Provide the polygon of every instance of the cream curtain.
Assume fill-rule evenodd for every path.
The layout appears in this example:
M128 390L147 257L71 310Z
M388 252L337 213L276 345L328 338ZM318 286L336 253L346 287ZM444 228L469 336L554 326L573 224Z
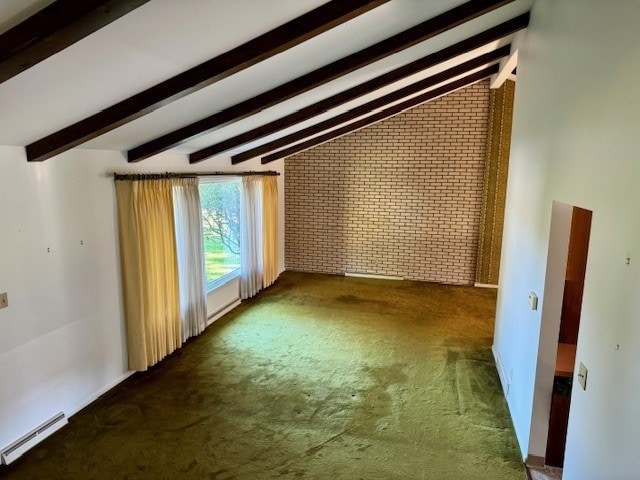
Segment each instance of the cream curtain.
M204 286L204 258L200 198L197 178L173 179L173 201L175 220L175 230L179 283L180 310L182 341L186 341L190 337L198 335L206 328L206 300Z
M129 368L141 371L156 363L181 345L178 272L174 231L174 217L172 195L172 182L167 179L154 180L116 181L116 193L119 223L119 231L127 333Z
M262 289L263 275L262 219L262 187L261 178L253 176L244 176L242 182L241 209L241 260L240 295L242 299L250 298Z
M263 288L270 286L277 279L279 272L278 223L278 201L277 180L277 176L266 176L262 178L262 232L263 254Z

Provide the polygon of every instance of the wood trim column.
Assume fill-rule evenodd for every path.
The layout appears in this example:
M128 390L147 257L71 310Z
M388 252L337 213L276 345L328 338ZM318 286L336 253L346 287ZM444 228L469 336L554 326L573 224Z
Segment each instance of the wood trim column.
M515 87L515 82L508 80L498 89L491 90L489 117L489 125L485 166L482 211L479 234L477 263L476 270L476 284L490 285L498 285L504 216L513 113L513 106Z

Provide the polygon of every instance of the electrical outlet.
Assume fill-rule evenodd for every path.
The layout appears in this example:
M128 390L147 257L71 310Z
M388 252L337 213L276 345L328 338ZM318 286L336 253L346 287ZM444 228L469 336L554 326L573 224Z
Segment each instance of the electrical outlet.
M3 308L8 307L8 297L6 292L2 292L4 293L0 293L0 308Z

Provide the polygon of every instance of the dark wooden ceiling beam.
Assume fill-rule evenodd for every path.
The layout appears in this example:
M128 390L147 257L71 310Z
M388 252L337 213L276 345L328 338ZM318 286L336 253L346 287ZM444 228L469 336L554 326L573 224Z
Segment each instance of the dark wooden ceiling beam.
M188 125L149 141L128 151L128 160L132 162L139 161L166 150L209 132L246 118L274 105L294 97L381 59L417 44L511 2L514 0L472 0L398 34L263 93Z
M14 27L0 35L0 83L4 82L80 40L149 1L150 0L57 0Z
M189 155L189 162L195 163L220 154L224 152L293 126L355 99L441 63L503 38L527 27L529 19L529 12L494 27L441 50L356 86L315 103L286 116L197 151Z
M355 131L388 118L433 99L447 94L459 89L490 77L498 71L498 65L493 65L477 72L445 85L437 88L424 94L410 99L375 114L319 136L266 156L262 160L262 164L266 164L295 154L344 135Z
M332 0L309 12L239 46L105 109L98 113L32 143L26 147L28 161L42 161L99 136L120 126L143 116L161 107L212 84L301 43L357 16L389 1L390 0Z
M392 103L403 99L478 68L485 66L489 63L497 62L502 58L509 54L510 46L506 46L499 49L492 51L433 75L400 89L356 107L329 119L265 144L233 156L232 163L236 164L278 149L350 121L367 114L377 109L384 108Z

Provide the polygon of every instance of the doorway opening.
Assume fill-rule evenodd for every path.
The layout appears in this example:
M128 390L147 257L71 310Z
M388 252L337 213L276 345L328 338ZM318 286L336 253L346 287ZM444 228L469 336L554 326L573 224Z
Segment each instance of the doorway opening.
M592 216L592 211L573 206L572 210L562 302L554 376L550 410L545 460L546 465L557 467L563 467L567 431L574 375L574 367L580 322Z
M592 215L591 211L554 200L552 207L540 328L531 424L526 464L532 467L563 466L571 398L574 381L575 355L578 340Z

